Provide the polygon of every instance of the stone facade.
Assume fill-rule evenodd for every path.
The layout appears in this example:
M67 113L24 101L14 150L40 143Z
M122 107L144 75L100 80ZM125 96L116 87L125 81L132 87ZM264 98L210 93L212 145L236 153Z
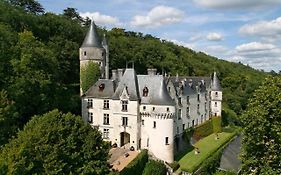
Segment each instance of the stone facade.
M157 69L149 69L147 75L137 75L133 68L112 70L112 79L108 78L109 72L105 73L106 76L98 80L87 92L83 92L82 97L82 118L94 128L96 128L101 132L104 139L120 147L125 147L137 149L148 149L149 153L162 160L171 163L174 159L174 153L177 152L182 144L179 139L185 129L196 126L208 120L213 116L221 116L221 111L222 91L216 73L211 77L191 77L165 76L156 74ZM98 51L90 55L99 55L99 59L102 63L101 70L109 70L108 61L108 53L100 54L108 51L108 45L102 45L106 49L99 48L98 41L90 41L98 46L92 46L87 50ZM86 59L83 55L85 43L80 47L80 61L82 67ZM90 32L97 31L92 29L95 25L92 22ZM88 33L84 41L89 41ZM91 35L97 36L96 33Z

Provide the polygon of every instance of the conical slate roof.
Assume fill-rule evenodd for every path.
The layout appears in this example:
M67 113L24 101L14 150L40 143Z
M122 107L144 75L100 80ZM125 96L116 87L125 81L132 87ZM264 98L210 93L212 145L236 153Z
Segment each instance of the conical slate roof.
M95 24L93 20L92 19L91 24L89 30L87 34L81 47L83 48L84 47L95 47L102 48L101 41L100 43L99 37L97 33L97 29Z
M222 91L222 90L219 79L218 78L216 74L216 73L215 71L212 79L212 83L211 90L216 91Z

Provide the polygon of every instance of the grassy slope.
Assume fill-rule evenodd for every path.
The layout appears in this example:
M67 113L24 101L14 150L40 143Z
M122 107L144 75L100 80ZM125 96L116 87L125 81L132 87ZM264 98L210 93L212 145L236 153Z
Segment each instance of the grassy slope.
M196 155L194 149L188 153L179 160L180 168L185 171L192 172L196 170L204 160L205 160L222 146L228 142L235 134L236 133L221 132L223 133L219 133L219 138L217 141L215 138L215 134L212 134L205 138L197 142L194 146L198 148L199 148L200 153Z

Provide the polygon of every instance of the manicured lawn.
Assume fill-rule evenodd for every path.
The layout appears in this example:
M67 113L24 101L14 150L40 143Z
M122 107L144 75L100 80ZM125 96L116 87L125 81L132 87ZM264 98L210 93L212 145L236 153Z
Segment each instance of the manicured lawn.
M216 137L215 134L212 134L197 142L194 146L195 147L199 148L200 153L199 154L195 154L195 150L193 148L193 150L189 152L179 160L180 168L181 170L189 172L192 172L196 170L204 160L205 160L211 155L215 152L222 146L228 142L235 134L235 133L222 132L222 133L217 134L219 135L219 139L217 140L214 138Z

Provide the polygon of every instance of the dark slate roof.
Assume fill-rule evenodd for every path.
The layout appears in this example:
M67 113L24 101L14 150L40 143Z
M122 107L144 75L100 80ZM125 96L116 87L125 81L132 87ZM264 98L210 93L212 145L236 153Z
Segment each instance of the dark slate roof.
M212 79L212 81L211 90L216 91L222 91L222 90L219 79L218 78L216 74L216 72L214 72Z
M141 104L145 104L164 105L175 105L175 103L170 96L167 90L166 85L164 81L164 77L161 75L137 75L139 87L141 98ZM143 97L143 90L146 86L148 89L148 95L147 97Z
M220 169L229 171L233 171L238 172L241 168L241 162L238 158L241 150L241 135L239 135L236 139L231 142L224 150L221 158L220 165Z
M184 76L180 77L172 76L171 78L170 76L168 81L171 81L175 88L179 90L181 89L183 93L183 95L186 95L197 94L197 92L196 85L200 92L206 92L206 91L211 85L211 78L209 77L192 77Z
M138 84L137 77L135 71L136 70L129 68L131 69L126 69L123 75L120 80L117 88L112 98L113 99L120 99L120 97L124 89L126 88L129 96L129 100L134 101L136 101L140 99L139 94Z
M85 96L89 97L98 98L111 98L114 93L115 87L115 82L114 80L106 79L99 79L85 94ZM103 89L102 87L103 85Z
M92 19L90 27L82 45L81 48L86 47L95 47L102 48L101 41L100 43L99 37L97 33L97 29L95 24L93 20Z

